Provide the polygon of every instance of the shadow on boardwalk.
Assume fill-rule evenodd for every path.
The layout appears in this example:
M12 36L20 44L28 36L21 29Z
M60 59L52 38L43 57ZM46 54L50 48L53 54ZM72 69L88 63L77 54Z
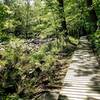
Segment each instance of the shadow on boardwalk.
M63 95L60 95L58 100L68 100L68 97Z
M68 97L63 95L60 95L58 100L68 100ZM98 100L100 99L90 98L92 97L87 97L86 100Z
M73 58L72 56L72 61L69 67L69 69L65 77L64 84L64 85L60 94L59 99L60 100L100 100L100 67L97 61L95 56L94 55L92 50L91 50L89 41L85 38L87 37L82 37L80 40L80 44L79 44L77 49L74 53Z

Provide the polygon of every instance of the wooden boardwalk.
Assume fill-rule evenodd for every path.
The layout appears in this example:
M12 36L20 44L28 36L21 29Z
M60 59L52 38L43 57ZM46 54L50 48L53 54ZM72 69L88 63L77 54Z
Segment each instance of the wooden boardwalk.
M90 45L89 41L88 41L86 36L82 36L80 39L80 44L79 42L78 48L74 53L73 58L72 56L72 61L69 67L68 71L66 75L63 84L64 82L63 87L60 92L59 100L100 100L100 67L90 47L88 46Z

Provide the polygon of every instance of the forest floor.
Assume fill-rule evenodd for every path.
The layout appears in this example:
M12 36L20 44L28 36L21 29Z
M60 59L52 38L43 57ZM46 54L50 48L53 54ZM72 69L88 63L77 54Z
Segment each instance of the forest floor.
M80 39L79 44L77 50L75 50L74 54L73 54L71 62L67 72L65 78L64 77L63 87L60 92L59 100L100 100L100 67L95 56L94 55L92 49L90 47L90 43L87 38L86 36L82 36Z
M51 54L50 62L55 55L53 66L51 72L50 72L49 68L48 71L46 73L42 72L38 75L38 80L36 76L35 82L36 81L34 85L32 86L35 86L32 96L34 97L35 94L35 98L31 100L58 100L58 96L59 98L59 100L100 100L100 70L99 65L95 56L94 55L92 50L90 46L91 45L87 38L87 37L84 36L80 38L79 43L76 50L76 46L69 44L65 47L59 52L54 54L50 53ZM0 71L1 73L3 69L2 65L3 66L4 66L5 73L7 73L5 68L7 67L7 63L11 65L8 61L9 60L13 61L16 57L19 59L16 64L16 68L23 68L20 70L23 70L23 74L27 72L26 76L27 76L24 80L27 81L27 77L30 79L28 81L32 80L33 77L33 75L31 79L29 76L31 75L30 72L33 74L35 73L34 68L29 66L31 65L28 58L30 58L32 54L37 53L39 49L40 50L45 50L45 48L43 49L41 49L41 46L48 46L49 43L55 43L56 38L50 38L48 39L40 40L42 39L36 39L24 40L14 39L8 43L0 43ZM47 57L46 59L48 62L48 52L43 52L46 56ZM5 76L1 79L4 80L5 80ZM24 89L27 89L28 84L26 84L26 88ZM49 77L51 77L50 81L49 78ZM26 57L26 53L28 53L27 55ZM43 65L40 66L40 67L41 68ZM31 64L34 65L34 63ZM3 75L4 74L0 73L1 74ZM20 80L20 81L24 81L22 80ZM59 95L60 92L60 97Z
M52 44L51 46L55 50L59 48L55 46L52 46L54 43L55 45L57 40L56 38L38 39L40 38L34 39L22 39L14 37L10 39L9 42L1 42L0 45L0 74L2 77L0 80L2 80L2 81L1 86L5 91L5 87L7 87L8 88L12 83L11 84L9 80L9 85L7 85L5 80L9 79L8 75L9 77L10 76L13 81L15 81L14 78L16 79L16 75L19 73L14 72L15 76L13 78L13 72L10 70L9 69L9 66L13 67L18 70L21 74L20 78L21 76L20 82L23 82L23 76L25 81L29 82L29 86L28 84L24 84L27 86L25 87L24 88L22 83L22 88L28 89L29 90L27 95L30 95L30 90L32 90L32 97L37 98L39 98L39 100L44 100L42 96L45 92L53 92L59 93L59 92L62 87L63 80L65 76L68 69L68 67L70 63L71 57L73 53L73 52L76 48L76 46L69 43L62 49L61 47L59 53L57 50L54 54L53 51L45 52L46 48L48 51L49 46L47 45ZM40 62L42 59L38 59L37 58L42 55L36 53L41 53L42 51L44 56L45 55L47 63L48 65L54 58L54 62L52 66L51 64L47 71L44 70L44 64L41 64L40 67L38 63L37 67L34 63L34 62L36 59ZM36 72L34 71L38 69L40 71L38 76L35 76L34 76ZM32 84L33 87L30 88L31 79L34 83L35 82L33 86ZM34 53L36 57L33 60L33 55ZM31 64L30 60L31 57L33 61L34 60ZM16 85L18 83L16 82L12 85ZM9 71L10 71L11 74L9 76ZM2 85L4 82L5 84L5 86ZM6 72L6 78L4 75ZM35 77L35 81L32 79ZM50 57L50 60L47 58ZM3 93L2 90L1 93ZM20 83L19 86L21 85ZM61 44L60 46L62 46ZM35 100L34 98L33 100ZM5 92L6 94L6 91Z

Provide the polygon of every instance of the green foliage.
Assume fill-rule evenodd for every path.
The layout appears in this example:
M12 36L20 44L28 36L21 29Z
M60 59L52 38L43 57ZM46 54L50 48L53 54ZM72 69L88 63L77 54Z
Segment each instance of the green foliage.
M31 95L40 90L42 89L36 85L40 84L43 80L44 82L44 78L40 80L37 78L41 78L43 73L43 75L45 75L46 80L47 80L53 83L53 79L52 79L50 74L47 73L50 73L55 61L56 61L56 56L54 56L51 50L49 50L47 45L42 45L38 51L37 52L32 50L31 52L28 46L27 48L27 44L24 44L24 40L15 37L11 37L9 42L6 45L0 46L4 49L0 51L0 58L1 56L0 64L2 67L2 72L0 72L0 82L2 79L2 82L0 84L0 94L1 98L7 99L8 100L12 99L16 100L20 98L25 99L29 99ZM50 53L48 55L48 49ZM38 87L35 87L36 86Z
M6 17L10 15L12 12L11 12L9 7L5 5L0 3L0 21L4 21Z
M92 44L95 49L97 54L100 55L100 30L98 30L93 34L91 35L92 43Z
M6 42L4 41L8 42L9 40L9 36L5 35L7 34L1 33L0 34L0 42Z
M0 26L0 31L10 28L14 27L13 26L12 22L14 21L12 19L10 20L9 21L8 16L11 16L13 13L10 8L11 7L9 7L6 5L0 3L0 23L1 21Z

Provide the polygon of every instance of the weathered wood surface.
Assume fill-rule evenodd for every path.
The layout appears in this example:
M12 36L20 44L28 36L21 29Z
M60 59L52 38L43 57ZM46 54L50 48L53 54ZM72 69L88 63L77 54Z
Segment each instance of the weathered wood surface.
M79 42L78 48L74 53L73 58L72 56L72 61L69 67L68 71L66 75L63 83L63 87L60 92L59 100L100 100L100 67L97 61L95 56L94 56L93 52L89 46L90 46L90 45L89 41L88 41L86 36L82 36L80 39L80 44Z

